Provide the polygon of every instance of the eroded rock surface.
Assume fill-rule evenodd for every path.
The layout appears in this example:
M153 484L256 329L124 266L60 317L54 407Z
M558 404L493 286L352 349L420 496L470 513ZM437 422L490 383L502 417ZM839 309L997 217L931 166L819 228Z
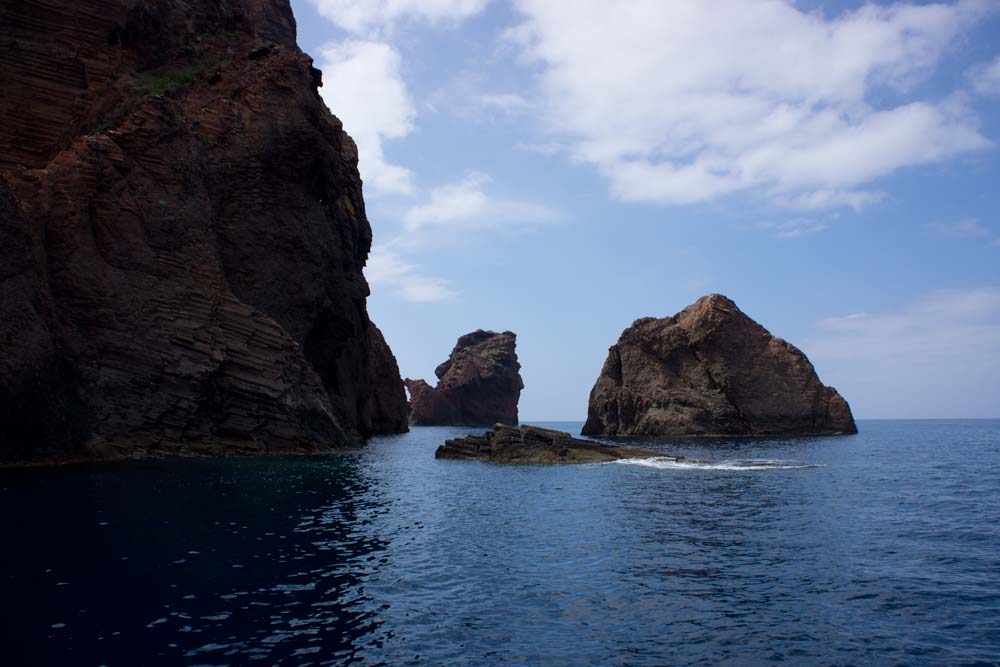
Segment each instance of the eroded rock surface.
M405 379L406 386L410 393L410 422L415 425L490 425L496 423L517 424L519 395L523 385L516 353L516 335L512 332L497 333L490 331L478 330L459 338L448 360L436 368L437 386L433 387L423 380Z
M362 272L371 243L354 143L319 97L320 74L295 44L295 23L287 0L77 0L63 3L11 0L0 8L0 461L150 454L306 452L360 444L367 434L406 429L405 396L392 353L366 315L368 288Z
M847 402L831 387L823 386L807 357L793 345L774 336L739 310L731 300L719 294L704 297L670 318L641 318L623 332L617 344L612 346L598 380L591 392L584 434L612 436L643 435L795 435L856 433L857 429Z
M637 458L654 458L680 461L685 459L677 457L667 457L657 452L629 447L620 447L572 437L569 433L528 425L518 428L496 423L491 431L480 435L474 435L448 440L436 450L435 458L443 459L479 460L506 463L595 463Z

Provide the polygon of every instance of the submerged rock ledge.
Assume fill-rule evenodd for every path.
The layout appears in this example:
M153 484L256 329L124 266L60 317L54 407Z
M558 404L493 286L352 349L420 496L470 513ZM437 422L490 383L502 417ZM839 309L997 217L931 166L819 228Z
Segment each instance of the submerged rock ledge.
M435 457L439 459L477 460L497 462L533 464L546 463L585 463L606 462L634 458L669 458L681 461L684 457L666 457L661 453L636 448L608 445L592 441L574 438L569 433L528 425L518 428L496 423L492 430L481 435L473 435L448 440L436 450Z

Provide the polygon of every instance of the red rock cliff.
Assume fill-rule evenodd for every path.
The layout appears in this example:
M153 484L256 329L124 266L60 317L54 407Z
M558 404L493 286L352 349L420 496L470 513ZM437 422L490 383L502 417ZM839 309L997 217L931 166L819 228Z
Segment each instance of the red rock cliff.
M516 353L516 335L509 331L501 333L479 330L460 337L449 358L434 370L439 382L434 388L422 380L404 380L411 397L410 422L415 425L492 425L498 423L514 425L518 423L518 401L523 385Z
M287 0L74 0L6 0L0 12L0 461L98 455L313 451L359 444L367 434L405 429L405 395L394 358L365 312L368 286L362 272L371 243L354 143L319 98L320 74L295 44L295 23Z

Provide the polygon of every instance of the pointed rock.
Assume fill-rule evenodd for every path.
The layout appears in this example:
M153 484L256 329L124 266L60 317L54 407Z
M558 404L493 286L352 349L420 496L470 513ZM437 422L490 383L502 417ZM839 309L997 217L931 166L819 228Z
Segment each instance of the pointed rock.
M495 423L518 424L517 404L523 384L516 352L516 335L509 331L501 333L478 330L459 338L448 360L437 367L435 373L439 380L436 388L421 380L406 379L405 383L410 393L410 422L414 425L489 425Z

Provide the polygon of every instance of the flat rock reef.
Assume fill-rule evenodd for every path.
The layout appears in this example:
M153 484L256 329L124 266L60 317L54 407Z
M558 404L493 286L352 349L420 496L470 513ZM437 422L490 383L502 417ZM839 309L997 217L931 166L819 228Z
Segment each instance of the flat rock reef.
M435 457L439 459L457 459L530 464L559 463L595 463L640 458L668 458L682 461L684 457L665 457L661 453L633 447L609 445L593 441L575 438L565 432L528 425L518 427L496 424L492 430L481 435L472 435L448 440L436 450Z

